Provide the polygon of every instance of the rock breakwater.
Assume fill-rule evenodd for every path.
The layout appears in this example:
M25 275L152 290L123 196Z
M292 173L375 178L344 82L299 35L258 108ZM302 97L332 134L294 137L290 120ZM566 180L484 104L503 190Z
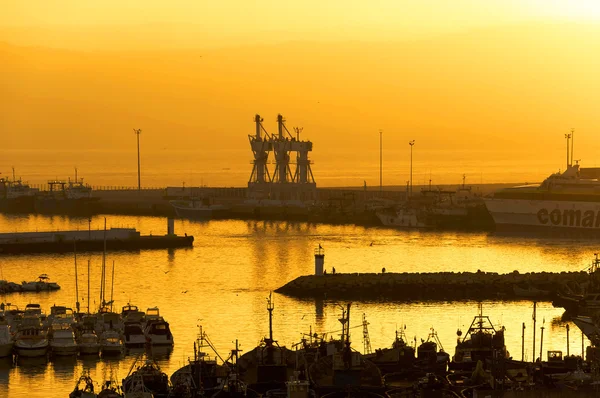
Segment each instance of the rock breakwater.
M527 299L550 301L555 293L566 285L574 286L587 281L590 275L585 272L569 272L553 273L549 272L521 273L517 271L506 274L479 271L475 272L398 273L363 273L312 275L300 276L275 291L292 297L313 298L363 299L396 300L469 300L498 299L513 300Z

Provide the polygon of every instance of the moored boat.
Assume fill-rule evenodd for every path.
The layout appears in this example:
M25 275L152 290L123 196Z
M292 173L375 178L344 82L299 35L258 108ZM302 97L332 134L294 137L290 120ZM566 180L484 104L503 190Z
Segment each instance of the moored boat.
M115 330L108 330L103 332L100 338L100 341L102 356L115 355L121 355L124 351L125 346L121 334Z
M10 327L6 318L4 312L0 312L0 358L11 356L14 344L14 339L10 331Z
M153 361L147 358L144 360L138 357L132 365L129 374L123 381L122 387L126 397L131 393L141 391L146 391L151 393L156 398L168 397L170 389L169 380L167 375L161 371L160 367Z
M457 332L458 337L455 353L450 364L450 369L457 370L473 370L480 360L484 365L486 360L494 357L508 359L508 355L504 341L504 327L500 328L494 327L489 317L483 315L482 305L479 303L479 314L475 316L471 324L464 337L461 338L462 333L459 329Z
M24 315L17 332L14 345L17 355L24 357L41 357L46 356L49 348L49 343L46 330L43 327L39 316L34 314Z
M29 282L22 281L21 290L25 292L33 292L48 291L52 291L60 289L60 287L57 283L53 282L49 282L49 278L47 274L43 274L39 276L37 281Z
M52 355L65 356L76 355L78 351L78 347L75 338L74 332L70 325L65 323L53 323L49 332L50 344Z
M81 355L99 355L100 349L100 345L97 334L92 330L83 331L78 340L79 351Z
M581 236L600 237L600 212L598 208L600 201L600 168L581 168L577 160L573 165L572 152L571 148L571 158L567 157L566 171L552 174L540 184L528 184L505 189L494 193L492 197L485 198L486 206L494 220L496 231L522 234L526 233L565 236ZM569 141L567 141L567 155L569 152Z

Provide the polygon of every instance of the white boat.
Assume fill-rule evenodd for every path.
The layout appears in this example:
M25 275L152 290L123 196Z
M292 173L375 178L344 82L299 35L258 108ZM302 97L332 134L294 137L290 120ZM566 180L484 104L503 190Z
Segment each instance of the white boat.
M173 336L170 330L169 323L162 319L154 321L148 323L145 330L145 335L147 340L151 345L156 346L172 346L174 343Z
M388 226L402 228L426 228L428 227L424 222L420 220L418 211L415 209L403 207L397 207L399 208L380 211L376 212L376 215L382 223L383 225Z
M41 357L47 355L49 344L46 331L43 327L39 316L33 315L25 315L22 320L17 333L14 346L17 355L24 357Z
M27 292L53 291L61 288L57 283L53 282L49 282L49 278L47 274L43 274L39 276L37 281L27 282L23 281L21 287L22 291Z
M103 356L108 355L121 355L124 351L124 344L123 339L119 332L112 330L108 330L102 333L100 340L101 350Z
M14 344L14 340L12 335L10 331L10 327L3 312L0 312L0 358L11 356Z
M67 356L76 355L78 351L78 348L73 330L69 324L63 323L56 323L52 325L50 332L50 345L53 355L60 356Z
M574 165L568 158L566 171L552 174L540 184L528 184L505 189L495 192L493 196L485 199L486 207L493 218L496 226L498 232L545 233L552 235L590 235L596 237L600 236L600 168L581 168L576 160Z
M174 209L178 217L196 219L205 219L224 218L229 212L231 207L221 204L212 204L206 199L193 199L191 200L173 200L169 202Z
M79 351L81 355L99 355L100 351L100 345L98 337L94 331L88 330L82 333L78 341Z

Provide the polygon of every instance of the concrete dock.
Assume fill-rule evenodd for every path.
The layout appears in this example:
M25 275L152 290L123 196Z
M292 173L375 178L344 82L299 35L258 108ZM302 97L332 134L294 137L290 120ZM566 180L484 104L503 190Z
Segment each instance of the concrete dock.
M492 272L450 272L428 273L365 273L310 275L299 277L276 290L276 292L299 298L321 298L356 300L394 300L403 301L426 300L515 300L530 299L540 301L551 301L553 294L565 284L580 283L588 280L589 274L585 272L568 272L554 273L544 272L520 274L516 271L508 274L500 274ZM537 289L549 292L544 294L539 293Z

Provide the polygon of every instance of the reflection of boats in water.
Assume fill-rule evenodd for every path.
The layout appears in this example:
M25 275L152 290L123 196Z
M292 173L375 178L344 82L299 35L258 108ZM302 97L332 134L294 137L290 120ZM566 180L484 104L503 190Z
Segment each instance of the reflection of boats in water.
M304 202L297 200L254 199L248 199L240 203L233 205L231 209L231 213L240 218L257 219L275 219L296 220L303 221L308 220L310 206Z

